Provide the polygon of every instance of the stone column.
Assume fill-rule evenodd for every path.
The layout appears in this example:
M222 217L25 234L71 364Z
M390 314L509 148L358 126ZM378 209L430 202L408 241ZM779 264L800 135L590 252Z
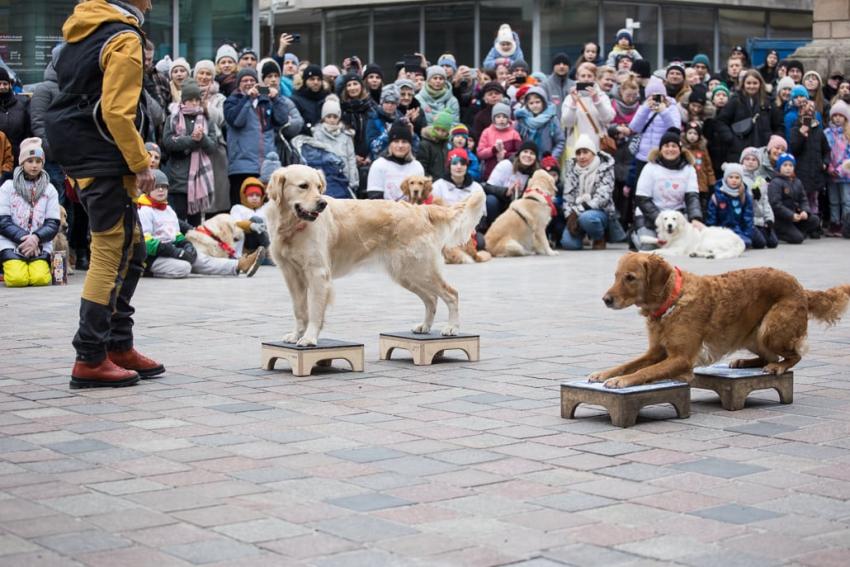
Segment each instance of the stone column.
M800 60L803 64L806 70L816 70L826 80L828 72L838 70L843 71L846 76L850 75L850 0L814 0L813 27L813 41L797 50L790 58Z

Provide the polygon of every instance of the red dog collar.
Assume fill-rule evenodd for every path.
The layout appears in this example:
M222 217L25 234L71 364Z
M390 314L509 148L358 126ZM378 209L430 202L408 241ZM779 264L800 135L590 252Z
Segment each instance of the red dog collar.
M206 227L202 225L196 228L195 230L200 233L208 236L215 240L219 248L226 252L229 258L233 259L236 258L236 250L227 243L223 241L216 235Z
M551 216L554 217L557 215L557 210L554 204L552 196L549 195L535 188L528 188L524 191L523 196L524 196L530 193L538 194L543 197L550 208Z
M677 267L675 267L675 272L676 276L673 290L671 294L663 304L656 311L651 314L651 318L658 320L664 317L671 309L680 296L682 291L683 278L682 277L681 270Z

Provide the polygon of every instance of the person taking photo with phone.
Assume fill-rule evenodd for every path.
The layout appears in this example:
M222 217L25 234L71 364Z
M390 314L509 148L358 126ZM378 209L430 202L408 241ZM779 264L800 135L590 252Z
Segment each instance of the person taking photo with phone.
M567 158L573 157L575 144L582 134L586 134L597 148L603 148L601 138L607 135L607 127L616 116L609 97L599 87L596 82L596 65L589 63L582 63L577 70L575 86L569 91L569 95L562 105L561 124L568 132L566 146Z

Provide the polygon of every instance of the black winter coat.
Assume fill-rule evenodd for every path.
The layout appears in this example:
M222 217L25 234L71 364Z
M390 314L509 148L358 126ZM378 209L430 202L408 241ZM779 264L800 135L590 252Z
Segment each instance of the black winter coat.
M800 133L800 126L799 122L792 128L789 149L797 161L795 171L797 178L799 178L807 192L822 191L826 185L825 171L830 159L831 150L821 125L811 128L806 136Z
M342 114L341 119L344 124L355 132L353 141L355 154L362 157L368 157L370 153L369 141L366 135L366 131L370 112L375 106L373 99L369 97L364 99L344 100L340 102Z
M13 154L16 164L19 154L19 148L20 144L23 140L31 135L31 129L29 111L29 98L25 96L10 94L0 95L0 129L7 137L12 145Z
M733 95L727 104L720 112L717 117L719 128L728 129L727 136L731 137L731 144L727 149L726 162L738 162L742 150L748 147L761 147L766 146L773 131L771 123L772 109L772 102L768 98L763 105L759 105L758 101L739 92ZM735 135L732 129L732 125L740 121L755 118L755 122L746 137Z
M295 104L304 121L304 124L301 133L305 135L312 135L312 128L321 123L321 109L326 97L329 93L325 91L321 91L317 93L309 90L306 86L302 86L300 89L293 93L291 99Z

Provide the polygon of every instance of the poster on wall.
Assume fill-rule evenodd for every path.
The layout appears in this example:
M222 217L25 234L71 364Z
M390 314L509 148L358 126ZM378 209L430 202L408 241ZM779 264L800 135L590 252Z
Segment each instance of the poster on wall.
M0 56L9 68L19 68L23 66L22 48L23 36L16 34L0 34Z
M35 35L34 50L34 63L36 67L45 67L51 60L51 53L54 47L64 41L64 38L60 35Z

